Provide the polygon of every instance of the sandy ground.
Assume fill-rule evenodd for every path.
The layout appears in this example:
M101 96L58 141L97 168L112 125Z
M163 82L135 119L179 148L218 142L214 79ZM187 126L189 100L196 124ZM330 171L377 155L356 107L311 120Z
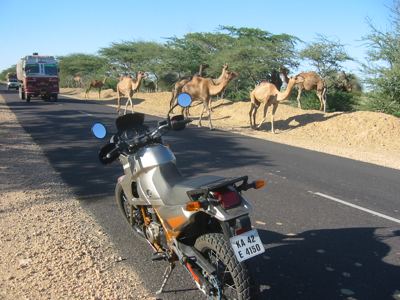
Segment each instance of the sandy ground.
M145 290L138 275L127 266L106 234L91 215L84 211L57 173L51 166L41 149L23 129L0 95L0 246L0 299L147 299L152 298L149 292Z
M267 122L257 131L249 128L249 118L248 114L250 107L250 102L232 102L225 99L213 101L214 112L212 114L212 121L215 128L267 140L331 154L380 165L393 168L400 169L400 119L390 115L374 112L328 113L324 114L319 111L311 110L302 110L288 105L284 103L280 104L275 115L275 134L270 133L270 108L268 112ZM169 102L171 95L170 91L160 93L138 93L134 95L134 110L153 115L165 117L168 110ZM76 98L85 98L81 89L62 89L63 94ZM115 106L111 100L117 95L111 90L104 90L101 97L108 105ZM191 117L196 120L201 113L201 105L191 108ZM261 121L263 108L258 109L257 123ZM98 94L94 91L89 94L89 99L97 99ZM202 126L208 126L208 118L202 122Z

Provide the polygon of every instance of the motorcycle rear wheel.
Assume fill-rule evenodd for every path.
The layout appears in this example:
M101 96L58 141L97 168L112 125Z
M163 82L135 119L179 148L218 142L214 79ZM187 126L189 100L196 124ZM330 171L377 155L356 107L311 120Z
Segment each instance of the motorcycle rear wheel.
M197 239L194 247L203 254L206 259L217 269L216 277L209 274L203 274L207 281L214 287L212 295L209 295L210 299L232 299L245 300L250 299L250 280L246 266L242 263L238 262L231 247L222 234L216 233L210 233L199 236Z

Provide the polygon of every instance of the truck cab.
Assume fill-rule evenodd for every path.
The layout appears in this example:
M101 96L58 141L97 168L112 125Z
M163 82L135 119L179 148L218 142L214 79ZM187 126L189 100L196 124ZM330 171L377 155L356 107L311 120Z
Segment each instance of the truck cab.
M17 65L17 76L20 83L19 92L20 98L29 102L31 98L40 96L42 99L47 100L51 98L57 101L59 90L59 78L58 74L59 70L57 60L52 56L41 56L36 53L32 55L26 56L19 61Z

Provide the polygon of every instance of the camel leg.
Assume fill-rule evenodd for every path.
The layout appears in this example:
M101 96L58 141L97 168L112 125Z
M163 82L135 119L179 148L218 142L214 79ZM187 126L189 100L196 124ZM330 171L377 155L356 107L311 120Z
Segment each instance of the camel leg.
M300 97L301 97L302 89L300 88L298 88L298 93L297 98L298 108L302 109L301 108Z
M266 102L264 106L263 118L259 125L257 127L258 129L261 128L262 124L265 122L267 114L268 109L268 105L269 106Z
M117 86L117 112L119 115L120 105L120 92Z
M201 127L201 121L205 110L207 105L204 103L203 102L203 107L202 111L200 115L198 126L199 127Z
M130 101L131 111L133 114L133 102L131 97Z
M129 95L128 94L128 98L127 101L125 105L124 112L124 116L126 114L127 108L129 104L131 101L131 99Z
M320 106L319 110L321 110L322 112L323 108L323 104L322 95L320 94L323 94L319 91L317 91L317 96L319 100L320 104Z
M176 100L175 102L176 98L175 100L175 93L173 89L172 94L172 96L170 102L170 109L172 109L172 108L175 104ZM173 113L173 111L170 112Z
M100 101L101 89L102 88L99 88L99 93L98 98Z
M209 126L210 130L214 130L213 129L211 118L211 112L210 105L206 104L205 103L206 108L208 111L209 122ZM211 104L211 101L210 102Z
M91 88L92 87L90 87L86 89L85 94L85 99L89 98L88 97L88 94Z
M273 105L271 119L271 129L272 133L276 134L275 133L274 128L274 115L277 109L278 105L278 103L274 103Z
M326 113L326 109L327 103L326 94L327 90L326 87L321 91L321 95L320 98L321 96L320 101L322 106L323 104L323 109L324 113Z
M250 124L250 128L254 128L255 126L252 121L252 115L255 108L255 107L254 103L251 103L251 107L249 113Z

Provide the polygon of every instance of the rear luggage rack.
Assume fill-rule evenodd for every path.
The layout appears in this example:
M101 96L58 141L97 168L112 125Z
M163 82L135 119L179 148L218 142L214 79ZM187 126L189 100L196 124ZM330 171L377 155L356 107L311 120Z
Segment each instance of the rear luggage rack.
M233 185L238 182L242 182L239 186L247 186L248 178L248 176L241 176L243 177L238 177L224 178L216 181L210 184L202 186L198 188L193 190L187 191L187 194L192 201L200 200L198 199L203 196L206 197L210 193L208 192L214 191L226 186Z

